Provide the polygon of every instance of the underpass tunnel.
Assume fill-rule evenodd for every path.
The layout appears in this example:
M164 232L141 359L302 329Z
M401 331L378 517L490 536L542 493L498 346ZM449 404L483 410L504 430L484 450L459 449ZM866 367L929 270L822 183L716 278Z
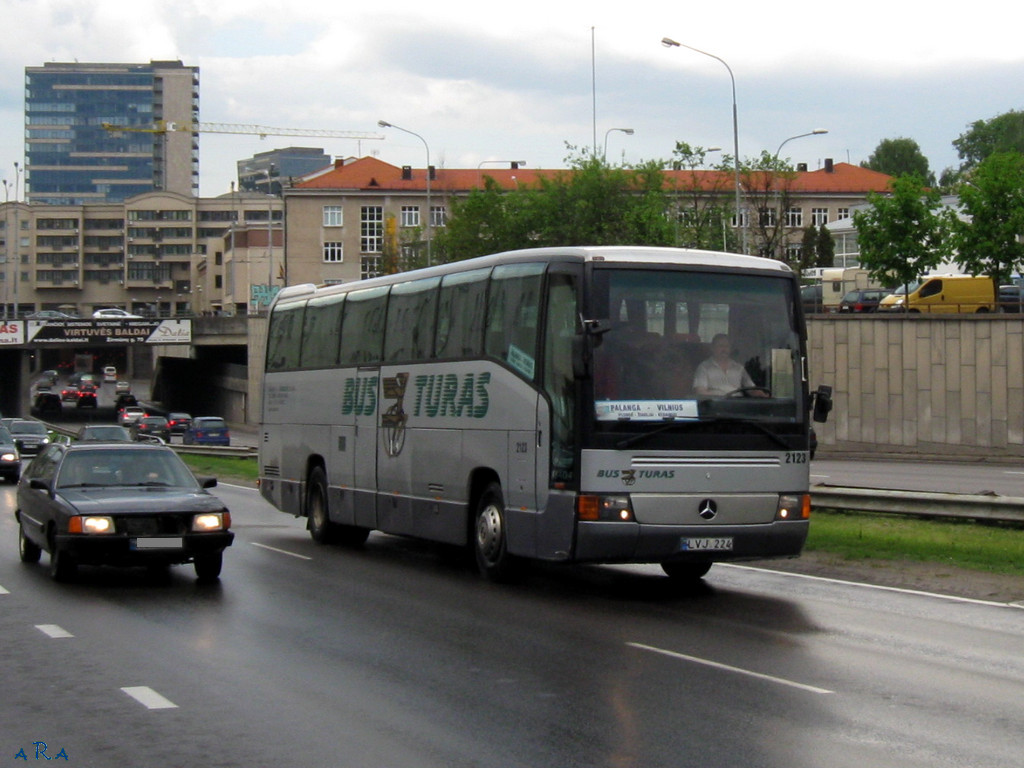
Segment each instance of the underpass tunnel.
M248 415L248 351L244 345L220 345L211 347L196 346L193 358L157 357L152 378L151 400L167 411L183 411L195 416L221 416L231 423L246 423Z

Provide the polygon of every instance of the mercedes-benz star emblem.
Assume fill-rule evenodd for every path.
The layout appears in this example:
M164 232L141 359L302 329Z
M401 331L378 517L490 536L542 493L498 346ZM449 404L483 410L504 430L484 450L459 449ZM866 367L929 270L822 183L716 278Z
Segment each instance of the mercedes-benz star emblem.
M700 502L698 513L703 519L710 520L717 514L717 505L715 501L711 499L705 499Z

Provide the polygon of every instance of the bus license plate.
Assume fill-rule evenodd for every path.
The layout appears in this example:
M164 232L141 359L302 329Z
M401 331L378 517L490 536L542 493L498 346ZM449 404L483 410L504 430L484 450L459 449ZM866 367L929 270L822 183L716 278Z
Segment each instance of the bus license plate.
M180 537L140 537L135 540L133 548L137 550L148 549L182 549L184 540Z
M733 548L733 537L694 537L681 539L680 547L681 551L731 551Z

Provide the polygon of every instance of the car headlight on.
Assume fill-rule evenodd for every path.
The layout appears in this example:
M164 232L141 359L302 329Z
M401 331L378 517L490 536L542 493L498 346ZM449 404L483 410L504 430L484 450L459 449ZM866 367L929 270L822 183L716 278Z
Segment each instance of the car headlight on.
M230 527L231 521L229 511L214 513L204 513L195 515L192 524L192 531L196 532L226 530Z
M5 452L0 455L0 460L7 462L16 461L20 458L16 452Z
M69 533L92 534L111 534L116 532L113 518L109 516L74 516L69 519Z

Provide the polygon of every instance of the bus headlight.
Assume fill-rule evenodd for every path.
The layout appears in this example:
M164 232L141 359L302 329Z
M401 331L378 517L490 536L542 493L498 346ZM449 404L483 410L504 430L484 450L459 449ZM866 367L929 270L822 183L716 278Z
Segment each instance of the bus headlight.
M629 495L606 495L584 494L577 497L577 514L579 520L596 521L614 521L627 522L634 520Z
M784 494L779 496L779 502L776 515L776 520L809 520L811 509L810 494Z

